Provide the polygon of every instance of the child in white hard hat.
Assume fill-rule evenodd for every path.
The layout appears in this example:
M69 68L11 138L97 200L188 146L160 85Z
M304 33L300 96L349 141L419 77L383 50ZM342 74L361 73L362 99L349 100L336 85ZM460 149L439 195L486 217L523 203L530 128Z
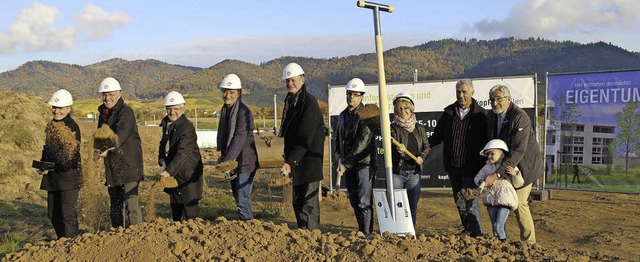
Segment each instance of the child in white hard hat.
M518 197L514 187L521 187L524 183L523 178L518 168L508 166L506 169L507 176L502 176L497 173L498 179L491 184L487 184L482 196L483 202L487 207L492 225L493 235L503 242L507 242L507 237L505 229L506 221L511 210L516 210L518 206ZM503 159L509 150L505 142L499 139L493 139L486 144L480 155L487 157L487 161L484 167L478 173L475 178L475 183L480 186L481 191L485 186L485 179L494 173L501 165Z

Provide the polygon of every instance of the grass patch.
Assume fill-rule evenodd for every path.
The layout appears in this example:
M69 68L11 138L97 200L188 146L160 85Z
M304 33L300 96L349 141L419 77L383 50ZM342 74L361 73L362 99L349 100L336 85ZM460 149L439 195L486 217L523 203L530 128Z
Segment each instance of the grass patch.
M0 256L17 251L26 243L33 243L44 240L48 238L52 238L53 229L49 230L44 227L51 225L46 217L46 207L14 201L6 201L2 200L0 203Z

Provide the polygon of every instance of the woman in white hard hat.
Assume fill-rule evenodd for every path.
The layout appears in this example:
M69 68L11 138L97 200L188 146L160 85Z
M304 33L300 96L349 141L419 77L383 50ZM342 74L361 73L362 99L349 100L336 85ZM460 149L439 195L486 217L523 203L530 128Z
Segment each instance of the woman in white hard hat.
M284 68L282 78L285 82L288 91L283 109L283 117L280 129L279 136L284 138L284 153L285 163L281 169L282 173L292 178L293 192L293 206L298 228L303 228L311 230L319 228L320 216L319 198L318 198L320 182L323 178L323 167L324 141L326 132L321 112L316 99L306 90L304 70L296 63L290 63Z
M69 114L73 103L72 95L66 90L62 89L55 92L48 102L52 107L53 118L46 128L46 138L42 153L41 161L56 164L52 169L42 168L37 171L43 175L40 189L48 191L47 201L48 205L48 215L58 238L67 237L73 237L78 234L77 205L78 194L83 182L81 166L80 147L81 135L79 127Z
M509 166L505 168L507 176L502 176L498 173L498 179L486 188L483 192L483 201L487 208L492 225L493 235L503 242L507 242L507 235L505 230L505 226L510 210L517 210L519 201L515 187L520 187L524 184L524 180L518 168ZM479 171L474 180L477 185L479 185L481 190L484 188L485 180L490 175L494 174L497 169L501 166L504 158L509 151L506 143L500 139L493 139L488 142L480 153L481 156L487 156L487 161L484 167Z
M400 92L395 98L393 102L394 108L394 120L391 124L391 136L401 144L400 146L392 145L393 177L394 188L399 189L406 189L410 209L414 226L415 226L418 203L421 192L421 175L423 167L423 163L430 151L427 132L425 127L418 124L414 112L415 105L411 97ZM404 152L408 151L418 158L415 160Z
M255 141L253 132L254 128L254 119L250 109L241 101L242 91L242 87L241 82L238 76L234 74L229 74L222 81L219 87L224 101L220 115L217 137L217 150L222 152L219 162L232 161L237 161L238 165L235 170L231 170L231 174L238 175L230 181L232 192L236 203L238 216L240 220L250 220L254 218L251 203L251 194L253 182L258 165L258 159Z
M164 103L167 115L162 120L160 124L163 130L159 148L158 164L164 168L160 176L176 178L178 186L175 188L165 188L165 192L170 195L170 204L172 212L172 217L174 221L194 219L198 216L198 202L202 198L203 188L203 165L199 148L197 142L197 137L194 125L190 122L184 114L185 108L185 101L182 95L178 92L172 91L165 96Z

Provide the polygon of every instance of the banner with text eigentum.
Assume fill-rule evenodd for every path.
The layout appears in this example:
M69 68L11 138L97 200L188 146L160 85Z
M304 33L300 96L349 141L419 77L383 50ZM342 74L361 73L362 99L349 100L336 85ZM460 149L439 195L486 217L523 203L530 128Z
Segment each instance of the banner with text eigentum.
M640 70L577 73L569 74L549 74L547 78L548 93L546 143L546 186L552 188L566 188L624 192L640 192L640 113L638 109L638 101L640 101Z
M395 96L399 93L409 94L415 102L415 113L419 124L424 126L431 135L445 107L456 101L456 91L455 86L458 80L439 81L408 83L387 83L387 97L391 121L393 121L393 107L392 102ZM535 76L526 76L491 78L473 79L475 92L473 96L483 108L490 110L489 91L495 84L503 84L509 86L512 97L512 101L527 112L535 125L535 84ZM450 187L449 179L443 167L442 150L442 143L432 149L428 158L424 161L421 182L422 188L437 188ZM330 118L330 124L333 131L337 125L338 115L347 107L345 85L330 85L328 102ZM378 135L377 140L378 164L375 187L384 187L385 178L382 140ZM366 90L363 100L364 104L379 103L377 83L371 84L367 83ZM337 162L336 157L332 157L331 174L335 184ZM334 138L331 142L332 156L336 156L334 150ZM346 185L343 180L342 185Z

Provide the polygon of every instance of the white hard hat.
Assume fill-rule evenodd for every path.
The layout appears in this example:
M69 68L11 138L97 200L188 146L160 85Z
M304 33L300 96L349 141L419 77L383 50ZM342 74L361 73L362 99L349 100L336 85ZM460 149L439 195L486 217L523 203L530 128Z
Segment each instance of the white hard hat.
M71 106L73 103L73 99L71 93L66 90L62 89L59 90L53 93L52 97L49 99L48 104L55 107L64 107Z
M119 83L115 78L111 77L106 77L100 84L98 90L98 92L102 93L109 92L117 91L121 90L120 84Z
M185 104L185 101L183 97L180 93L175 91L170 91L165 97L164 102L164 106L171 106L176 105Z
M283 71L283 75L282 80L285 80L292 77L302 75L304 74L304 72L300 65L299 65L296 63L288 63L290 64L286 65Z
M401 99L405 99L409 101L411 104L415 106L414 102L411 97L412 96L402 93L398 93L395 97L393 101L393 104L396 105L396 102Z
M223 79L219 87L219 88L224 89L241 89L242 87L240 78L235 74L229 74Z
M365 93L366 91L364 82L359 78L354 78L348 82L345 88L347 91L360 92Z
M499 139L492 139L487 143L482 151L480 151L480 155L482 156L486 156L488 150L493 149L501 149L506 152L509 152L508 146L507 145L503 140Z

